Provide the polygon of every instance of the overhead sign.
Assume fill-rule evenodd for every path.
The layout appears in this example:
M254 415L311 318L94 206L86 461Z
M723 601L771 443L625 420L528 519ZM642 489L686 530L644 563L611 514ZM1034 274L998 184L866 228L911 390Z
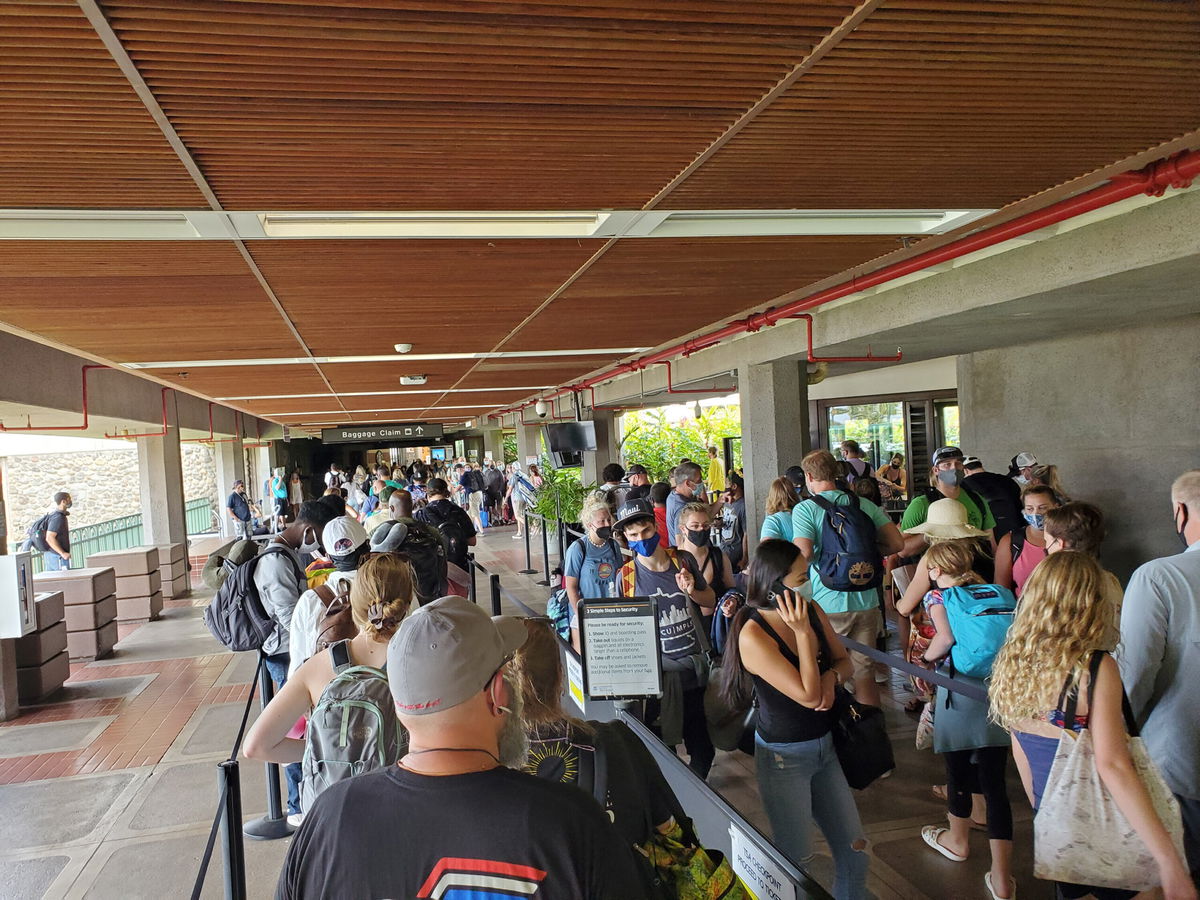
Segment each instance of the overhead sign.
M444 433L443 423L398 423L363 425L353 425L322 429L321 438L323 443L372 442L383 442L396 440L441 439Z
M662 692L662 676L655 600L643 597L618 599L583 599L578 603L583 661L585 694L590 699L617 699L660 696Z

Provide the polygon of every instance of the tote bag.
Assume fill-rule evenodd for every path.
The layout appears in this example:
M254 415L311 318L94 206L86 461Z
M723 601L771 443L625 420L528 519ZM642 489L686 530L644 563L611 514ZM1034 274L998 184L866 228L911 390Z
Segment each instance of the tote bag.
M1076 737L1073 731L1075 699L1070 699L1063 730L1034 824L1034 875L1041 879L1139 891L1158 886L1158 865L1118 807L1099 777L1090 730L1085 729ZM1183 857L1182 824L1178 803L1151 760L1138 731L1127 697L1123 697L1123 708L1128 734L1128 748L1134 767L1179 855ZM1090 662L1089 705L1103 653L1097 651Z

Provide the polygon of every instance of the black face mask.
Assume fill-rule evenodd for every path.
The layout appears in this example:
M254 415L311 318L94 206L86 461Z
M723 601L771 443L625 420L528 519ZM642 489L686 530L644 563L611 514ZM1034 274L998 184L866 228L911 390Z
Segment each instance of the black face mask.
M709 545L711 541L711 531L707 529L701 530L693 530L689 529L687 533L689 541L697 546L704 547Z
M607 541L612 539L613 531L612 526L602 526L595 529L596 536L602 540Z
M1183 508L1183 520L1177 532L1179 538L1186 551L1189 547L1188 541L1185 533L1188 523L1188 518L1189 514L1188 509L1185 505Z

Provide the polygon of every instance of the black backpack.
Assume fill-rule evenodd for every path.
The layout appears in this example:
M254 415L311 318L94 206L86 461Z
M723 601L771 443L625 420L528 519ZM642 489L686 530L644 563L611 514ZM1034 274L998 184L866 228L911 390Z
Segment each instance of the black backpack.
M52 513L46 513L32 523L26 531L27 538L26 545L41 552L47 552L51 550L46 538L48 530L48 524Z
M882 586L884 572L881 553L876 542L876 524L861 508L858 497L852 492L844 492L850 501L845 505L834 503L819 495L811 499L826 512L821 529L821 550L817 565L822 585L831 590L849 592L865 591Z
M468 565L468 536L460 521L453 515L455 509L460 509L447 501L430 504L420 511L419 520L436 527L444 539L447 560L465 569Z
M488 489L482 472L472 469L469 475L468 481L472 492L484 492Z
M236 567L223 581L205 612L205 624L216 639L232 651L260 650L275 630L277 624L264 606L254 581L254 575L260 561L269 553L286 552L282 546L276 544L265 547L262 552ZM298 574L299 583L304 583L305 577L302 571Z
M398 552L406 555L409 559L418 583L418 599L421 606L445 595L448 589L447 578L447 553L445 545L440 538L436 538L423 528L410 526L404 541L398 548Z

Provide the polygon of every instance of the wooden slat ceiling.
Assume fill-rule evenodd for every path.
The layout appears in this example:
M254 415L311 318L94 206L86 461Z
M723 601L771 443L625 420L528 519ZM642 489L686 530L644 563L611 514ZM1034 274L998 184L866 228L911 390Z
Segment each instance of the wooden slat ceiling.
M229 209L505 209L624 208L641 205L805 55L856 4L831 0L804 3L683 0L666 6L643 0L563 0L553 3L461 3L454 0L375 3L235 3L200 0L110 0L103 4L110 22L222 201Z
M1200 3L1153 0L1058 0L889 0L804 77L666 199L663 208L878 207L992 208L1002 206L1196 129L1200 121Z
M118 362L138 362L168 359L207 359L297 356L297 344L232 245L221 242L64 242L8 241L0 243L0 320L58 342Z
M78 7L72 0L52 2L3 1L0 9L0 207L195 207L204 205L199 191Z
M99 0L106 17L223 206L229 210L427 210L704 209L1001 207L1195 130L1200 116L1200 0L883 0L853 31L837 27L858 4L837 0L728 3L721 0L572 0L527 2L435 0ZM258 241L248 248L304 342L303 348L231 243L0 241L0 321L110 360L135 361L383 354L403 340L421 352L653 346L874 259L898 246L893 237L623 239L593 260L599 241ZM0 0L0 208L204 208L203 197L72 0ZM614 361L596 356L321 365L334 391L398 390L400 374L428 374L427 388L451 393L341 398L357 419L417 417L361 410L434 404L424 418L449 421L521 400L533 385L559 385ZM323 397L238 402L245 407L289 417L340 406L313 364L153 371L211 397L313 393ZM817 46L829 51L761 110L754 105ZM663 189L697 158L703 162L669 191ZM508 392L464 393L466 387L508 387Z
M393 353L396 342L412 342L414 353L440 353L488 350L568 277L601 245L601 241L531 240L469 241L308 240L304 241L261 241L251 244L251 252L313 353L319 356ZM535 349L551 349L559 344L543 334L543 344ZM362 322L349 339L344 326L352 321Z
M770 300L786 291L810 284L899 247L898 239L887 237L760 237L675 240L621 241L506 346L512 349L533 349L546 334L553 334L560 347L588 346L598 332L625 335L630 344L654 346Z

